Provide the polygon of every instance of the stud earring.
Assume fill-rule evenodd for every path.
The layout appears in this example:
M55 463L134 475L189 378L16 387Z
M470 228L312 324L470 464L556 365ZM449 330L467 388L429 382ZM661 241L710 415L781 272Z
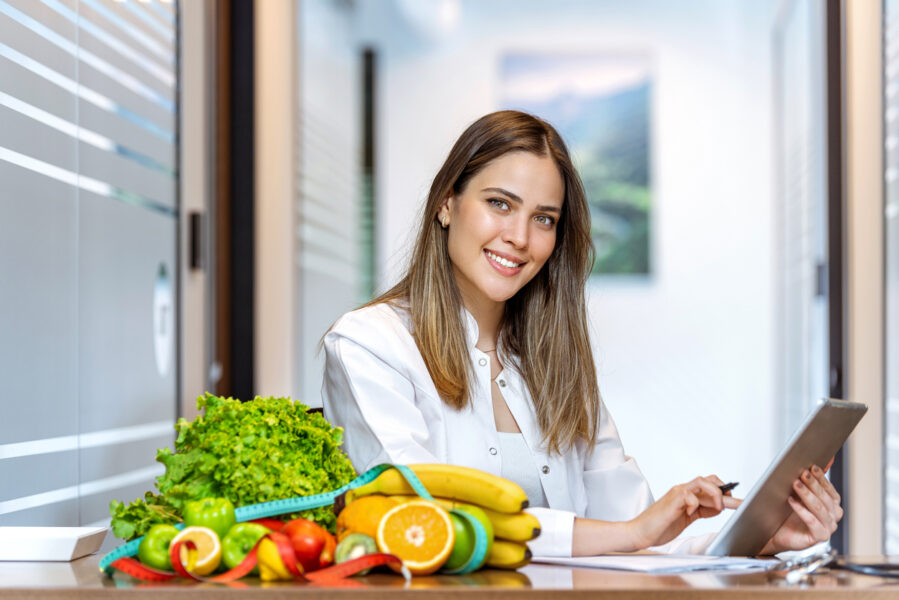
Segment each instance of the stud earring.
M441 221L442 226L445 230L447 227L447 217L448 216L444 215Z

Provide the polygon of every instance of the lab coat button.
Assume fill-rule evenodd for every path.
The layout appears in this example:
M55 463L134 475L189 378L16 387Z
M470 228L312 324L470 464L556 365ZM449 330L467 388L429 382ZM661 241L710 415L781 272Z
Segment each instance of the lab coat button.
M498 381L499 386L504 388L505 386L506 388L506 384L505 380L501 379Z
M492 455L496 455L497 453L497 449L494 447L490 447L489 449L489 453Z
M480 366L486 366L487 362L487 359L482 358L478 360Z
M548 465L544 465L541 470L543 474L548 474L550 470L549 466Z

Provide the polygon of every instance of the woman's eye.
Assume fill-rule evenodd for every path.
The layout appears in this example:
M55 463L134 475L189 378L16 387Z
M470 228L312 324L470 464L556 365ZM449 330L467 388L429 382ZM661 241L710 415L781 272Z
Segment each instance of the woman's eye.
M492 199L488 199L488 203L501 210L508 210L509 207L508 204L505 200L494 198L490 198Z
M539 223L543 225L551 226L555 224L555 219L547 215L540 215L535 217L535 220Z

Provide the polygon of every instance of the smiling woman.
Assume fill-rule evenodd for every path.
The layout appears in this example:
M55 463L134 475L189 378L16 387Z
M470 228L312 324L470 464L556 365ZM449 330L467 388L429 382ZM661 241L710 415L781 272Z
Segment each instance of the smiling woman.
M740 504L717 487L724 483L717 476L699 477L673 488L656 503L635 461L625 454L614 424L600 399L587 324L584 288L593 258L588 209L582 184L561 138L553 127L535 116L515 111L502 111L479 118L460 136L431 186L408 272L395 287L366 305L341 317L324 337L326 364L322 393L325 417L345 430L344 447L359 472L381 463L443 463L473 467L514 480L524 489L543 532L529 547L538 555L580 555L633 550L672 542L691 522ZM800 504L767 549L778 551L825 539L835 529L839 506L826 479L817 473L796 489ZM699 552L707 538L673 542L669 549Z
M522 383L531 394L541 435L555 453L570 448L581 437L591 444L596 440L599 397L588 333L584 288L593 257L589 213L583 188L563 140L551 125L526 113L502 110L483 117L471 125L458 140L432 183L408 273L394 288L365 306L374 307L385 303L408 316L415 343L431 377L436 396L456 410L471 407L481 373L473 365L490 366L488 373L493 378L514 358L521 365ZM469 351L473 348L494 356L473 360ZM508 421L498 429L518 432L521 425ZM477 331L473 342L466 318L474 321ZM493 402L499 411L509 413L504 402ZM489 257L488 252L505 261L505 265Z

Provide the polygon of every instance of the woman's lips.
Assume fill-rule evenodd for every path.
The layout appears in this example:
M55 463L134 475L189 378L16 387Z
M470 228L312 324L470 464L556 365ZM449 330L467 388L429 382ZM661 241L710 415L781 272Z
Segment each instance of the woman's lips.
M484 255L490 265L501 274L508 276L514 275L520 272L525 263L518 263L517 266L512 267L505 265L498 261L498 259L508 263L509 262L516 262L499 255L489 250L484 249Z

